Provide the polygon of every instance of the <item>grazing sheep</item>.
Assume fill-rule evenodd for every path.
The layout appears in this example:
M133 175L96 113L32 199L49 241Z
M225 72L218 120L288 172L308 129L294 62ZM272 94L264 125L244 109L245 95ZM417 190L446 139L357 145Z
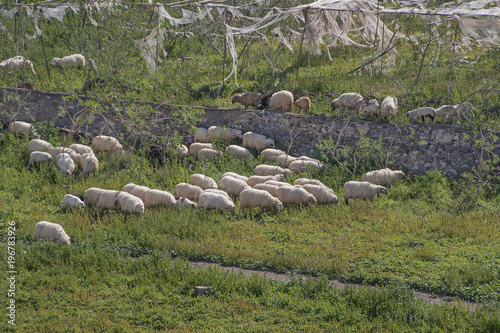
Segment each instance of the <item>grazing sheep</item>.
M252 187L256 185L257 184L263 183L269 180L279 181L284 180L284 175L282 174L277 174L279 175L271 176L255 176L255 175L248 178L247 183L248 185Z
M65 147L56 147L48 151L52 156L53 161L56 161L57 156L62 153L65 153L70 155L73 160L75 164L79 163L82 156L72 149Z
M355 199L359 198L366 199L371 199L375 197L380 193L387 195L388 193L386 188L382 186L373 184L369 182L364 181L360 182L356 181L348 181L343 185L344 191L344 195L345 203L348 204L348 199Z
M146 209L153 207L162 206L175 206L177 203L175 198L172 194L168 192L155 189L151 189L145 192L145 197L143 201Z
M293 94L288 91L284 90L275 93L272 95L269 101L269 107L277 111L286 112L290 112L292 109L294 102Z
M383 100L380 107L380 115L385 118L388 118L390 123L391 122L391 118L397 113L398 107L398 100L394 97L390 96L386 96Z
M346 109L353 110L357 112L359 110L363 103L363 97L359 93L349 92L351 93L346 93L342 94L337 98L332 101L331 104L332 111L336 109Z
M49 153L40 151L35 151L30 154L29 164L28 162L28 167L32 165L34 163L45 163L50 162L52 161L52 157Z
M391 170L388 168L377 170L368 172L362 177L362 181L366 181L370 183L387 187L391 185L398 180L405 179L404 172L399 170Z
M288 168L290 164L294 161L298 159L297 157L294 157L287 154L281 154L283 155L279 155L276 159L276 161L280 167L284 168Z
M284 169L278 166L274 166L262 164L263 165L259 165L254 168L254 175L261 176L272 176L280 174L284 174Z
M240 179L246 182L248 179L248 177L240 175L236 173L232 172L227 172L223 174L221 178L223 178L227 176L230 176L237 179Z
M271 139L259 134L251 132L246 132L243 136L243 147L252 149L256 149L257 151L261 151L267 148L275 148L275 145L274 140Z
M202 174L195 174L191 175L189 183L192 185L195 185L200 187L204 190L209 189L218 189L218 186L214 179L210 177L208 177Z
M303 173L310 169L312 171L323 166L321 164L314 160L302 159L299 158L289 164L289 168L292 172L297 173Z
M11 134L18 135L16 134L21 134L32 135L35 137L39 137L39 136L36 131L31 124L26 122L20 121L14 121L9 125L8 132Z
M276 192L279 186L273 184L267 183L259 183L261 184L257 184L252 188L255 189L267 191L270 194L275 197L276 196Z
M208 138L208 129L204 128L197 128L197 130L194 135L194 140L195 142L204 143L209 143L210 141Z
M127 192L121 191L117 194L117 200L119 204L119 210L127 214L144 214L145 208L143 201L139 198Z
M118 199L118 195L121 191L111 190L105 190L100 193L99 199L96 205L97 209L101 209L116 210L120 209L120 203Z
M81 144L75 144L77 143L70 145L69 148L70 149L74 150L77 153L82 155L88 153L94 153L91 147Z
M137 185L133 183L128 183L130 184L125 185L123 189L124 192L127 192L139 198L144 201L146 200L146 194L150 191L149 187Z
M82 170L81 174L83 179L92 173L93 175L99 168L99 162L97 158L94 154L95 153L86 153L82 155L81 156L80 161L80 165L82 169Z
M308 97L304 96L296 100L294 104L300 109L304 110L304 112L308 113L310 110L311 101Z
M180 183L175 186L174 193L176 197L184 197L193 201L198 201L200 195L203 191L204 190L200 187L195 185L193 185L186 183Z
M56 160L56 165L57 167L61 172L64 178L72 174L75 168L75 163L71 157L71 155L67 153L61 153L57 155Z
M74 207L84 208L85 205L83 201L78 197L74 195L70 194L66 194L63 199L62 204L62 208L67 207L71 208Z
M279 187L286 186L292 186L292 185L286 182L274 180L268 180L263 183L264 184L271 185ZM258 183L256 186L259 185Z
M473 116L472 112L473 108L473 106L471 103L467 102L462 102L464 103L459 104L457 110L457 117L460 121L463 115L468 121Z
M62 69L64 67L76 67L79 69L83 68L85 65L85 58L83 55L79 54L73 54L73 55L62 57L64 58L53 58L51 62L51 65Z
M197 206L196 203L186 198L182 197L175 197L176 202L176 206L179 207L195 208Z
M182 144L178 144L180 145L176 145L173 149L175 153L175 158L180 159L187 158L185 157L189 156L189 151L186 145ZM170 145L167 145L167 147L170 147Z
M434 123L435 113L435 109L431 107L421 107L407 112L406 115L408 117L412 117L416 119L418 117L422 117L423 123L425 123L425 117L427 117L431 119L433 124Z
M238 197L242 191L250 187L246 182L240 179L237 179L230 176L226 176L228 177L223 177L221 180L221 189L229 194L229 195Z
M35 71L34 72L33 64L31 61L26 59L22 56L16 56L5 60L0 63L0 69L13 70L24 67L25 66L29 66L32 72L35 76L37 75Z
M380 105L376 99L370 99L369 101L365 102L363 102L361 109L362 113L366 116L377 116L378 114Z
M123 147L116 138L110 136L100 135L95 137L94 137L92 141L92 148L95 153L107 152L112 153L119 152L123 152Z
M86 190L84 194L84 202L86 207L92 207L97 206L98 201L99 203L100 195L107 190L94 187L91 187Z
M239 212L245 209L259 208L264 209L271 208L275 208L282 212L283 208L283 205L280 200L272 195L268 191L250 188L246 189L240 193L240 197Z
M303 187L302 188L311 194L316 198L318 204L331 204L338 205L338 199L333 190L325 186L322 186L310 184L305 184L301 186Z
M309 184L321 186L325 186L326 187L321 181L313 179L305 178L297 178L293 183L293 185L304 185Z
M222 152L219 151L214 149L208 148L202 148L198 153L198 159L212 160L213 159L219 158L222 156Z
M238 159L253 159L254 157L251 152L247 149L246 148L235 145L230 145L226 148L226 152L228 155Z
M35 234L38 239L45 239L58 242L63 244L70 245L70 238L64 230L62 226L58 224L45 221L41 221L36 224L35 229Z
M166 160L166 156L171 155L168 153L172 153L176 159L182 159L189 156L189 150L185 145L181 144L174 146L168 142L166 146L167 150L167 154L161 145L154 143L150 143L150 144L146 153L146 158L151 161L156 160L158 161L159 165L163 166Z
M277 149L268 148L261 151L263 152L259 153L262 155L264 161L271 162L277 162L277 157L286 153L281 150Z
M257 108L263 96L259 93L253 92L251 93L237 93L232 96L232 104L239 103L243 105L244 105L244 109L248 109L249 105Z
M41 139L34 139L29 142L29 152L30 154L35 151L46 152L47 152L54 148L53 147L50 143Z
M453 117L457 115L457 111L458 107L457 105L442 105L442 106L435 110L435 114L436 118L437 116L441 117L442 120L445 121L449 118L447 117L453 116Z
M272 93L264 95L257 106L257 109L262 110L266 109L265 108L269 107L269 103L271 98L274 93Z
M225 128L216 126L212 126L208 128L208 132L207 137L209 141L218 140L223 140L228 143L233 139L242 138L242 131L237 129L229 128Z
M280 186L276 191L276 197L281 201L284 206L298 205L305 204L316 204L317 202L316 198L311 194L304 189L299 187L293 186Z
M223 190L213 189L207 189L202 192L207 192L216 193L226 196L228 198L230 198L230 196L227 192Z
M189 152L191 156L197 157L200 150L204 148L208 148L213 149L213 145L210 143L206 143L194 142L196 143L192 143L189 147Z
M208 192L204 192L199 195L198 206L199 208L219 210L227 210L234 214L235 210L235 205L231 199L223 195L218 193Z

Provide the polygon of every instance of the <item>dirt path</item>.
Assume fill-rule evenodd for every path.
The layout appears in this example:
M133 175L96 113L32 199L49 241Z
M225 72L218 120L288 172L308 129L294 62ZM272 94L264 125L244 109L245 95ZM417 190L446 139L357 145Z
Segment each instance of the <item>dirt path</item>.
M237 273L243 272L244 275L248 277L256 274L259 276L284 282L288 282L292 279L288 274L278 273L271 271L264 271L244 269L232 266L223 266L219 264L201 261L191 261L192 267L216 267L223 271ZM428 301L431 304L444 304L461 305L470 311L476 310L479 304L469 302L453 300L449 301L445 296L435 295L427 292L419 291L413 291L417 299ZM331 285L342 289L349 285L354 286L358 284L347 284L335 279L330 281ZM302 276L303 280L307 278L306 276ZM376 286L372 286L372 288L377 288Z

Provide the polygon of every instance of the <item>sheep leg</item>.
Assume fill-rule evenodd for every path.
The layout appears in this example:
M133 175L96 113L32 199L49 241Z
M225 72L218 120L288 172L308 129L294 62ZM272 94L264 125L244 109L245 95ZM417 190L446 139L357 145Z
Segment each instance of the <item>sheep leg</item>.
M425 124L425 116L421 116L424 124Z
M345 204L348 205L349 203L348 204L348 200L349 199L345 198Z

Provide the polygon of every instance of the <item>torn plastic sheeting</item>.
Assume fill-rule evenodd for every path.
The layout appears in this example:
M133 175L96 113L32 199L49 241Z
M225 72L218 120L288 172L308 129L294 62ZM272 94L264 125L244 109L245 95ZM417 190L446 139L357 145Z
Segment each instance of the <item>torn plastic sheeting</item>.
M12 19L14 15L18 12L18 9L13 9L11 10L2 10L1 13L3 17L7 18Z
M204 7L199 8L199 13L197 13L183 9L182 10L183 17L179 19L173 17L165 10L164 6L157 5L156 10L160 17L168 20L172 26L184 25L194 23L198 20L201 20L207 16L212 18L210 12L212 8Z
M470 39L475 40L481 45L487 44L496 45L500 45L500 17L480 17L476 18L468 17L463 17L456 15L454 17L460 27L461 31Z
M26 6L28 7L23 7L26 9L28 16L33 18L35 31L33 36L28 36L30 35L26 34L26 38L29 39L34 39L39 36L42 36L42 32L39 28L38 26L39 16L40 11L38 8L34 7Z
M70 8L74 11L72 12L78 13L79 11L79 6L77 5L67 5L63 6L60 6L55 8L41 7L42 12L45 18L50 19L50 18L54 18L60 21L61 22L63 22L64 17L66 14L66 9Z
M161 48L164 40L164 30L160 28L155 27L149 36L138 40L134 40L134 44L141 50L141 54L146 61L147 67L153 72L157 70L156 57L157 59L157 47L160 46Z

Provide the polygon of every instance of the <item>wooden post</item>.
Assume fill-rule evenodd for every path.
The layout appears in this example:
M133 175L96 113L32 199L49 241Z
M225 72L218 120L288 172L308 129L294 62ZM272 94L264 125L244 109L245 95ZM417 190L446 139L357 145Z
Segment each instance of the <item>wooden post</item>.
M224 24L225 26L224 43L224 47L223 66L223 76L222 80L224 83L225 77L225 71L227 52L227 26L226 28L227 20L227 10L225 10Z
M297 88L298 82L298 77L299 73L300 61L303 43L305 36L306 27L308 26L308 13L309 7L308 7L304 9L303 10L304 19L305 21L302 35L301 42L298 57L297 63L296 80L295 85Z
M43 33L41 36L40 34L40 39L43 52L45 64L49 80L50 80L50 73L48 63L44 46L43 37Z

